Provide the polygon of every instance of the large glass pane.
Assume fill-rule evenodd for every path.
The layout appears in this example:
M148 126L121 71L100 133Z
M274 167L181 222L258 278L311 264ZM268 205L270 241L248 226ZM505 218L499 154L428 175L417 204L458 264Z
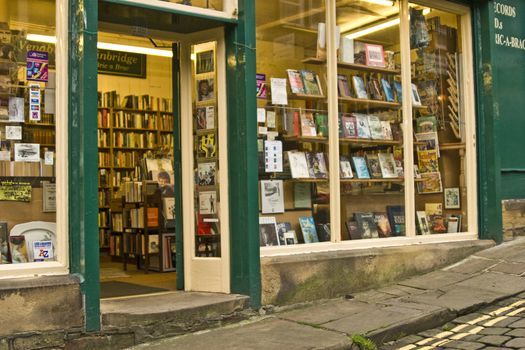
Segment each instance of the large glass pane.
M417 234L455 233L467 231L467 185L465 181L465 122L462 104L461 58L462 52L460 36L461 32L459 16L452 13L410 4L410 36L412 79L412 93L411 100L414 107L413 122L415 136L414 157L418 171L415 192Z
M325 2L321 0L301 1L280 0L256 1L257 25L257 104L260 198L260 243L262 247L313 243L331 240L329 200L328 147L328 123L326 72L326 37Z
M56 113L57 97L55 93L57 68L55 62L55 48L53 43L55 39L55 1L20 1L0 1L0 257L0 264L13 264L56 260L57 239L56 234L56 204L57 192L55 180L55 164L56 156L55 123L57 119L65 117Z
M160 1L164 1L191 6L203 8L210 9L218 11L223 11L223 6L224 0L158 0Z
M405 235L404 182L404 166L402 129L403 117L401 108L402 102L401 85L399 11L398 5L391 1L356 1L343 2L337 5L337 23L340 33L338 56L338 71L337 80L338 92L341 210L341 225L342 239L354 240L359 239L382 238Z

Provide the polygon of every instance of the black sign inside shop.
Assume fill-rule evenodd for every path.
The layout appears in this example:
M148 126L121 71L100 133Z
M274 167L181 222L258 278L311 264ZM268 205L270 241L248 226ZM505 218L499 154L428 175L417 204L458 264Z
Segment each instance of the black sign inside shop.
M108 50L98 49L98 73L102 74L132 77L146 79L146 60L147 58L145 54L141 54Z

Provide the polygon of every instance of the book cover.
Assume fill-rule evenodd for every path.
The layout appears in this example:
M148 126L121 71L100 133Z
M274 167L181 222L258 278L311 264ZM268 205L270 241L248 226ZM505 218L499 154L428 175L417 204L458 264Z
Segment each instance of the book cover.
M211 158L215 157L217 152L217 148L215 134L211 133L210 134L202 135L198 136L197 149L197 154L199 158Z
M175 198L173 197L164 197L162 198L163 204L163 215L165 220L174 220L175 218Z
M437 122L437 118L434 116L424 116L416 119L416 133L420 133L437 132L438 123Z
M381 90L382 90L379 81L375 78L370 78L368 81L367 86L368 84L368 90L370 93L371 98L375 100L383 100L383 95L382 97Z
M447 214L446 217L447 233L456 233L461 232L461 221L462 215L460 214Z
M344 114L342 118L343 124L343 134L344 138L355 138L358 136L357 132L357 124L356 117L353 115L348 114Z
M427 217L424 211L416 211L417 221L419 233L422 235L427 235L431 234L431 233Z
M386 102L393 102L395 101L394 94L392 87L388 81L384 78L381 79L381 83L383 90Z
M316 113L315 116L315 121L317 132L317 136L328 137L328 115L326 114L320 113Z
M338 134L339 138L343 138L344 136L343 119L343 114L339 113L338 118Z
M364 114L353 113L356 118L357 130L357 134L358 138L370 139L371 138L371 134L368 122L368 116Z
M442 233L447 233L447 229L444 217L441 215L433 215L428 217L431 229L432 232L437 234Z
M317 136L317 133L315 125L313 113L309 112L305 112L301 114L301 135L304 136Z
M350 239L353 240L362 239L362 236L359 230L359 228L357 222L354 220L347 220L346 222L346 226Z
M378 212L374 213L374 219L377 226L379 237L386 238L384 237L389 237L392 235L392 231L388 217L386 212Z
M403 135L402 130L400 124L396 123L392 123L391 125L392 135L392 139L396 141L402 141L403 139Z
M383 139L388 140L393 140L393 135L391 127L391 123L388 121L381 121L381 125L383 137Z
M417 133L415 134L416 140L423 144L417 145L417 149L418 151L427 150L436 150L437 152L437 156L440 157L438 134L437 132L427 132L423 133Z
M430 218L430 216L441 215L443 214L443 208L442 203L425 203L425 212Z
M6 264L10 263L9 244L9 238L8 223L4 221L0 223L0 264Z
M207 162L205 163L198 163L197 174L197 184L200 186L214 186L216 183L216 162Z
M331 236L330 223L324 223L320 224L317 224L316 226L319 242L328 242L331 240Z
M304 242L307 243L314 243L319 242L315 224L313 217L299 217L299 222L303 236Z
M357 178L362 179L369 179L370 175L367 167L365 158L360 156L355 156L351 158L354 164L354 168L356 172Z
M340 156L340 177L344 179L349 179L353 178L353 174L350 161L346 156Z
M288 78L289 80L292 93L297 94L305 94L305 89L301 73L297 70L289 69L287 70Z
M205 215L212 214L216 214L217 212L217 207L216 209L217 201L217 195L216 191L202 191L204 192L199 192L199 213Z
M311 183L294 183L294 208L298 209L305 208L311 209L312 205L311 190Z
M421 173L438 172L439 170L437 150L423 150L417 151L418 157L418 168Z
M290 230L284 233L285 245L291 245L298 244L298 241L297 236L295 230Z
M363 239L374 238L378 238L379 236L376 223L375 224L374 214L370 212L362 212L360 213L355 213L354 216L358 226L358 228Z
M338 92L339 96L344 97L351 97L350 86L349 88L347 76L345 75L338 74L337 76L338 80Z
M261 209L263 214L274 213L284 213L284 199L283 180L260 180L261 192Z
M301 70L301 75L303 79L305 93L309 95L316 95L318 96L322 95L319 78L317 74L311 71L305 70Z
M153 208L147 208L147 223L148 227L158 227L159 225L159 209L155 207L151 207Z
M460 201L460 189L456 187L457 188L445 188L444 191L444 195L445 209L459 209L461 208Z
M422 105L421 101L416 84L412 83L411 85L412 95L412 104L415 106L420 106Z
M275 217L259 217L259 222L260 244L261 247L270 246L279 246L279 241L277 231L277 225Z
M25 239L26 238L22 235L18 236L9 236L9 247L11 255L11 261L13 264L22 263L26 263L29 261Z
M386 206L387 213L391 228L392 228L392 232L394 236L401 236L405 235L405 215L404 206Z
M401 104L402 102L402 96L403 98L402 91L402 86L400 82L398 81L394 81L393 83L394 89L396 93L396 96L397 102Z
M256 85L257 89L256 91L256 95L258 99L266 99L267 97L267 86L266 75L264 74L256 74Z
M380 166L383 179L384 178L397 178L398 174L396 170L396 165L393 154L391 153L379 153L378 156Z
M370 131L370 135L372 139L379 140L383 139L383 130L381 120L376 116L372 115L368 115L368 123Z
M308 167L310 178L328 178L328 173L325 161L324 154L322 153L312 153L308 152L306 156L308 164Z
M352 76L352 80L355 93L355 96L360 99L368 99L368 94L366 90L365 84L362 77L358 76Z
M289 161L292 178L308 178L310 177L305 153L296 151L288 151L287 153Z
M155 254L159 253L160 246L159 241L159 236L158 234L148 235L148 253L151 254Z
M370 174L372 178L382 178L381 165L380 167L379 159L378 155L374 154L369 154L367 155L366 156L366 160Z
M281 222L276 225L279 245L287 245L286 238L286 233L290 231L291 231L291 224L288 222Z
M365 43L365 53L366 65L369 66L379 67L383 68L385 67L384 50L382 45L373 44Z
M417 182L418 193L422 194L439 193L443 192L442 187L441 176L440 172L432 172L428 173L421 173L421 177L422 181Z

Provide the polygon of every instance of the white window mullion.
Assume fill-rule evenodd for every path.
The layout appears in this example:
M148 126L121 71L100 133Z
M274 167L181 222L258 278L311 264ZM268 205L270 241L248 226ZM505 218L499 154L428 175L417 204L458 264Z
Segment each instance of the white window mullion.
M336 7L335 0L326 0L326 17L327 39L327 76L329 131L329 143L328 150L330 182L329 184L330 192L330 220L331 238L332 242L337 242L341 241L341 209L340 188L339 159L338 108L337 81L337 54L336 31Z
M410 35L409 30L409 11L408 0L402 0L400 3L400 44L402 95L403 132L405 180L405 228L406 236L416 236L415 217L415 193L414 182L413 129L412 120L411 81Z

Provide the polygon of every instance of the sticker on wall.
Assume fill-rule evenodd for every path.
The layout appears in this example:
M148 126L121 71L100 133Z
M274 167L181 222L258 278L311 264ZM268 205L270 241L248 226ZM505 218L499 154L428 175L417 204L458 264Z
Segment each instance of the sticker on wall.
M48 82L48 53L41 51L28 51L26 59L26 80L33 81Z
M40 85L38 84L31 84L29 88L29 108L30 106L29 113L29 120L34 121L40 121L41 119L41 111L40 107L41 107L40 101L41 103L41 98Z
M44 164L47 165L53 165L54 163L54 152L50 151L46 151L45 153L44 151Z
M6 126L5 128L5 132L6 140L22 140L22 127L20 126Z
M9 97L9 121L12 122L24 122L24 99L21 97Z

